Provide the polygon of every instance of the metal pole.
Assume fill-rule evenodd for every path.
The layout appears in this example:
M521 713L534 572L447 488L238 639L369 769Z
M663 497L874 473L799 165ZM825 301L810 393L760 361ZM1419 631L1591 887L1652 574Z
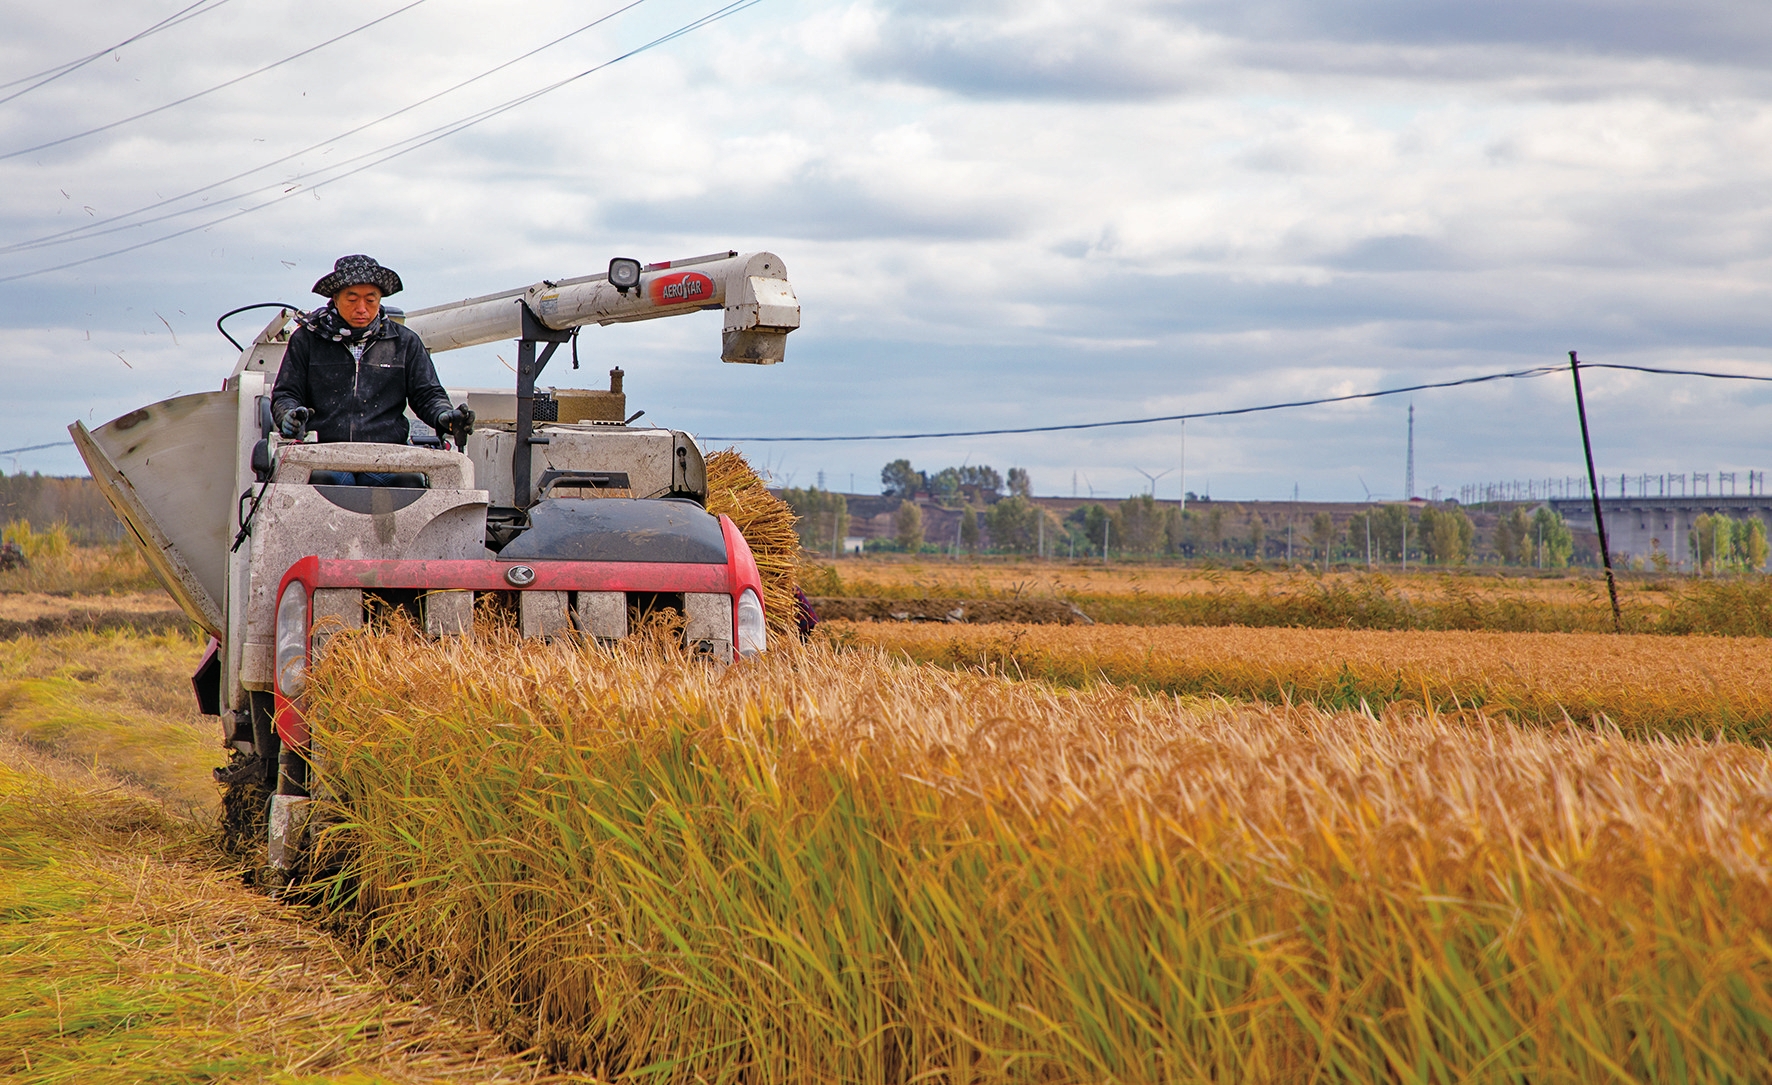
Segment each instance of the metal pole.
M1570 350L1569 356L1586 462L1592 495L1592 505L1616 632L1622 632L1622 621L1614 574L1610 558L1608 538L1604 522L1600 495L1591 447L1591 443L1579 370L1579 362L1576 351Z

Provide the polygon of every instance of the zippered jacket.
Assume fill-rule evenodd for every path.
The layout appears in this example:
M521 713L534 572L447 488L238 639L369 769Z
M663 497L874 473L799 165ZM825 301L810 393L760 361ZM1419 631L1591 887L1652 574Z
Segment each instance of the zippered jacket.
M323 443L348 441L405 444L409 443L409 424L403 413L408 403L419 419L438 430L437 418L451 407L428 352L416 333L389 319L382 319L382 329L369 340L359 361L343 343L328 340L302 326L291 337L273 390L272 407L276 419L295 406L307 406L314 412L308 426Z

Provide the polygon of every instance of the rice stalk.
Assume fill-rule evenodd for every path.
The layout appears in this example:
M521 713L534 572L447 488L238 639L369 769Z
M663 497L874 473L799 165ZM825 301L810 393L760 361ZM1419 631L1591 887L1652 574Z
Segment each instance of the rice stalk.
M511 1043L544 1051L556 1065L632 1081L1756 1081L1772 1075L1771 755L1739 743L1632 739L1612 729L1520 727L1475 713L1341 712L1153 697L1102 684L1078 691L890 662L883 653L821 647L721 669L660 649L546 646L483 635L472 644L341 636L316 672L313 716L353 865L338 881L366 952L476 1000Z
M1538 725L1603 718L1635 735L1701 733L1760 743L1772 742L1772 643L1762 639L1698 637L1677 640L1650 635L1542 634L1241 628L980 625L830 622L820 634L840 644L881 648L901 659L1043 679L1071 687L1105 680L1155 692L1308 703L1335 710L1403 703L1444 712L1476 710Z

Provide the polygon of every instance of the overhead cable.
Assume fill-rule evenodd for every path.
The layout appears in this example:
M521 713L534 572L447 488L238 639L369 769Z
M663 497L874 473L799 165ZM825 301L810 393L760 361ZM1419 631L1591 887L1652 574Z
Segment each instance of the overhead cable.
M1600 368L1643 372L1652 374L1694 376L1716 379L1741 380L1772 383L1772 376L1679 369L1660 368L1618 363L1596 363L1583 361L1578 364L1580 369L1595 369Z
M37 80L32 85L0 99L3 104L67 75L116 50L219 8L231 0L200 0L194 3L142 31L87 56L42 70L33 74L17 78L0 84L0 90Z
M710 436L702 439L719 442L789 443L890 441L1027 434L1082 430L1232 416L1376 398L1427 390L1462 386L1503 380L1528 379L1566 371L1567 367L1556 365L1366 392L1227 409L1128 419L1029 427L960 431L865 435L818 436ZM1658 368L1617 363L1581 362L1581 369L1613 369L1720 379L1772 382L1772 377L1708 371Z
M72 440L64 440L4 450L0 450L0 456L10 455L74 444Z
M414 151L516 108L597 72L759 4L763 0L735 0L729 4L636 48L584 71L472 115L463 120L433 129L419 137L410 137L384 147L386 154L376 151L291 179L298 180L334 170L345 164L381 154L379 158L310 186L334 183ZM14 281L87 264L140 249L224 223L281 202L298 194L293 188L271 199L195 225L128 246L65 263L0 277L0 283Z
M1563 371L1563 366L1542 367L1376 391L1219 410L1117 420L981 430L870 435L812 436L715 436L704 438L711 441L788 442L843 442L899 440L1029 434L1141 425L1215 417L1222 417L1374 398L1430 389L1451 387L1510 379L1532 378Z
M586 24L496 66L398 109L323 140L223 179L135 209L102 218L54 233L0 247L0 254L65 244L118 232L207 210L200 205L132 222L123 221L213 190L320 149L404 114L497 73L589 30L647 1L631 1ZM223 198L232 201L273 188L287 186L289 179Z
M117 128L201 98L296 60L360 33L426 2L426 0L413 0L405 6L346 32L277 61L211 87L176 100L110 123L44 143L0 154L0 161L61 145Z

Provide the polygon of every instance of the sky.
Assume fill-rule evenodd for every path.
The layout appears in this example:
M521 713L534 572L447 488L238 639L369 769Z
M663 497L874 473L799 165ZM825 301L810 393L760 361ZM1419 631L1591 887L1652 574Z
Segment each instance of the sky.
M0 451L63 440L75 418L96 424L166 396L218 387L236 353L213 327L221 312L260 301L320 302L308 290L340 254L367 252L402 274L406 309L603 269L612 255L655 261L731 249L779 254L803 307L781 366L722 365L718 313L586 331L579 375L555 364L542 383L595 387L611 364L624 367L631 409L718 447L734 437L879 434L1022 427L1176 414L1393 387L1582 360L1772 375L1772 6L1729 0L1019 0L765 0L616 61L722 8L718 0L527 0L67 0L51 5L3 0L0 103ZM1416 491L1455 496L1463 483L1579 475L1584 468L1567 374L1211 421L1034 435L817 444L740 443L778 483L877 493L882 464L1023 466L1039 495L1119 497L1151 489L1161 498L1348 500L1403 497L1408 405L1414 402ZM1596 370L1585 375L1596 460L1608 475L1772 469L1772 385ZM435 356L450 387L511 385L509 343ZM0 470L84 474L72 448L0 454ZM257 331L250 313L229 323L239 338ZM605 22L509 63L626 5ZM183 20L100 54L173 16Z

